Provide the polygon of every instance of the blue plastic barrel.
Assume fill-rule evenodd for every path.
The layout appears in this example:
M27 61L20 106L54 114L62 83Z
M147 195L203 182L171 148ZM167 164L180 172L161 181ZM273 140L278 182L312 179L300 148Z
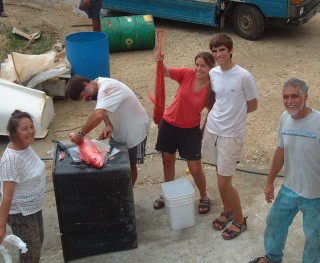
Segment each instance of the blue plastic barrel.
M107 34L100 32L79 32L68 35L66 38L66 55L72 67L71 76L80 75L88 78L92 80L98 77L110 77L109 49L108 40Z

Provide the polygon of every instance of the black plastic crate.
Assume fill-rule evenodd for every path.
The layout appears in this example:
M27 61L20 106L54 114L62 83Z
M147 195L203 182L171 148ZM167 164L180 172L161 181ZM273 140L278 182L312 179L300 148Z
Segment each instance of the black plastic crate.
M115 143L114 147L118 148L121 151L115 155L113 159L108 161L106 165L100 169L93 168L84 163L74 163L71 157L67 156L67 154L63 160L57 161L62 149L55 147L54 162L52 174L60 229L63 253L65 262L74 259L110 252L136 248L138 246L137 241L134 203L129 160L126 146Z

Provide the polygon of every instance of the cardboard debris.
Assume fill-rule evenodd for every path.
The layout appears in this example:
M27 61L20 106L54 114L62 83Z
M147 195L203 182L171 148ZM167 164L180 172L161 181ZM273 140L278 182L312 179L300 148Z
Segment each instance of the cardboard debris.
M13 33L21 36L29 40L29 41L34 39L38 39L40 36L41 35L40 32L37 32L32 34L28 34L20 30L15 27L13 27L12 32Z
M14 27L13 28L12 33L14 33L24 37L28 39L29 40L22 50L28 49L27 48L34 39L38 39L40 36L40 32L37 32L32 34L28 34Z

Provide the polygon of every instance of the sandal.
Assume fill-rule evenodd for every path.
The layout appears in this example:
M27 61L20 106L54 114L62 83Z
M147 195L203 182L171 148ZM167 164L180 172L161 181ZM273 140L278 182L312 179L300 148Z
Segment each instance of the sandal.
M264 260L269 263L271 262L264 257L258 257L253 260L248 263L259 263L260 261L260 260L264 259Z
M155 201L153 206L155 210L156 209L157 210L163 208L165 206L165 202L163 196L164 195L160 195L160 198L159 198Z
M1 12L0 15L0 17L7 17L7 14L5 12Z
M201 199L199 200L198 211L199 214L205 214L209 212L211 208L211 202L209 198L207 200Z
M215 219L212 223L212 225L214 229L219 231L225 228L228 223L229 222L233 220L234 216L233 212L230 211L228 212L225 211L220 214L220 217L224 216L227 220L228 221L224 221L220 220L220 218Z
M261 262L259 261L263 259L268 263L273 263L265 256L263 257L258 257L254 259L255 260L248 262L251 263L258 263ZM279 261L275 262L277 263L281 263L283 261L281 260Z
M237 223L234 221L233 220L232 224L237 227L240 231L235 231L228 228L226 229L222 232L222 236L225 240L229 240L233 239L237 237L244 231L247 229L247 225L246 221L247 217L245 217L244 220L245 221L241 224ZM226 234L228 235L223 235Z

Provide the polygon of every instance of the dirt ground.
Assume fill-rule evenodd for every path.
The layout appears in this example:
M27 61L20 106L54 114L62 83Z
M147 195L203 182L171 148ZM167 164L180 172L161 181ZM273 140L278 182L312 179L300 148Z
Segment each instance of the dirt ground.
M158 127L152 125L148 138L146 164L139 166L139 177L134 189L135 209L137 226L138 244L137 249L111 253L75 260L74 262L226 262L247 262L256 256L263 255L263 233L266 215L270 206L264 201L263 188L276 144L278 121L283 109L281 97L281 88L284 81L294 76L305 80L310 88L308 105L318 109L320 100L319 83L320 53L319 49L320 37L320 15L316 15L309 23L297 28L267 28L261 40L254 42L247 41L237 36L229 26L225 30L234 40L233 58L235 62L252 72L256 80L260 96L258 110L248 115L246 142L242 157L242 161L234 178L234 183L240 194L244 213L248 218L248 230L234 241L224 241L219 233L212 229L211 222L221 211L221 202L217 191L215 172L212 167L204 164L208 187L208 193L213 202L210 214L201 216L196 213L196 226L172 232L168 225L165 210L155 211L152 207L153 202L161 192L160 184L163 180L161 157L154 150ZM77 103L66 99L54 101L55 117L49 128L47 138L35 141L34 148L41 157L46 159L47 171L47 191L44 209L45 237L41 262L63 262L61 243L51 174L52 168L52 138L68 143L67 134L71 131L77 131L94 107L91 103ZM90 22L77 8L78 0L52 1L30 1L8 0L4 2L8 18L0 18L0 24L32 29L37 27L42 23L47 23L57 29L63 42L68 34L80 31L91 31ZM208 51L209 40L217 30L210 27L155 19L155 28L166 30L163 48L166 66L192 66L194 56L200 51ZM135 51L111 53L110 58L111 77L122 81L132 88L148 112L152 117L152 106L145 91L153 89L155 78L155 63L153 59L154 50L139 50ZM301 226L301 215L298 215L290 231L286 245L284 262L296 263L301 262L304 238ZM170 80L166 80L167 96L167 104L172 101L178 84ZM177 178L188 177L193 184L191 176L185 173L186 165L185 161L177 161L176 170ZM6 137L0 137L0 153L2 153L8 141ZM0 35L0 45L6 41L6 35ZM276 182L278 188L282 182L281 176ZM97 130L89 134L93 139L96 135ZM71 25L84 24L89 26L76 27ZM18 258L14 255L15 263Z

